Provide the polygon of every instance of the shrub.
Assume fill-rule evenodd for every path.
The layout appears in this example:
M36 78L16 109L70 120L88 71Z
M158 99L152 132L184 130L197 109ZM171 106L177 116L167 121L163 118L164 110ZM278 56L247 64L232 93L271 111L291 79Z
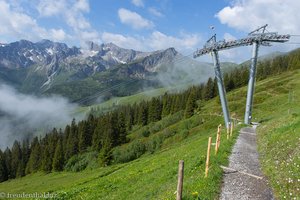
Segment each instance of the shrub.
M81 171L87 168L93 168L97 167L97 152L93 151L92 152L88 152L83 154L76 155L70 158L66 164L64 168L66 171L70 171L75 172Z

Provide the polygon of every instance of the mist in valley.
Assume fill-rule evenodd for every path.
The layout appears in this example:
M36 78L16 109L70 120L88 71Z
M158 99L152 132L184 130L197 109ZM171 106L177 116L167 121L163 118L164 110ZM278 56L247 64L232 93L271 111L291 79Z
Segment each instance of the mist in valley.
M189 57L180 55L177 55L174 60L174 61L167 63L162 64L161 68L159 72L155 78L165 87L177 87L183 89L189 86L194 85L198 85L207 81L209 77L214 77L214 69L213 64L209 63L201 62L196 61Z
M10 86L4 84L0 84L0 148L3 149L12 145L15 140L21 140L27 138L31 138L36 135L44 135L48 131L53 129L54 127L59 128L63 128L66 124L71 122L72 118L76 117L77 120L83 116L75 116L77 105L69 103L67 99L58 96L44 97L38 97L20 93L15 89Z

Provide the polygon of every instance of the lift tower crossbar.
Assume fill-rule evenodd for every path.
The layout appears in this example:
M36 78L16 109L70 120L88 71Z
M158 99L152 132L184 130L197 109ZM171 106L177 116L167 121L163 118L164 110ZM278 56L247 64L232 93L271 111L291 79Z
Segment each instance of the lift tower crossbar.
M205 54L212 53L214 58L215 68L216 77L222 82L220 84L218 81L218 87L225 121L226 125L230 121L225 118L229 118L229 115L227 105L226 96L222 97L222 94L225 95L225 90L223 85L222 76L218 77L220 70L218 58L218 51L223 50L234 48L242 46L246 46L253 45L253 48L251 62L249 77L247 96L245 116L245 124L250 124L252 116L252 108L254 88L255 83L256 67L257 62L258 50L260 45L265 46L271 46L270 43L275 42L283 43L289 41L290 34L280 35L276 32L266 32L266 27L268 26L267 24L249 33L246 38L230 41L216 41L216 35L209 39L202 49L200 49L194 52L193 57L196 58ZM224 88L220 90L219 85Z
M198 50L194 52L193 57L196 58L205 54L209 54L210 53L214 50L218 51L223 50L229 49L241 46L248 46L253 44L257 41L260 45L269 46L270 46L270 42L279 42L281 43L289 41L290 35L279 35L275 32L267 33L260 33L252 32L250 33L249 33L248 37L241 39L230 41L224 41L226 40L216 42L214 43L206 43L203 48ZM215 36L216 35L212 36L215 37Z

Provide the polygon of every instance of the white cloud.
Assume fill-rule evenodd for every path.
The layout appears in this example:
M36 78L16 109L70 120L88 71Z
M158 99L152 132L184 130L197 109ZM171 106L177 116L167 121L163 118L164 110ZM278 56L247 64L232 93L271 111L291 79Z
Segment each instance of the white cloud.
M97 31L93 29L89 21L85 18L84 14L89 12L90 8L88 0L76 0L78 1L70 0L60 0L54 1L44 0L40 0L38 6L37 4L37 9L42 17L48 17L57 16L62 18L68 26L72 29L73 33L72 37L74 41L79 41L82 46L84 46L86 41L99 41L99 35Z
M163 17L163 14L156 9L152 7L151 6L148 10L151 14L157 17Z
M268 30L273 31L277 31L281 33L287 33L296 34L300 32L300 27L298 22L300 18L300 1L294 0L263 0L265 1L257 0L233 0L232 5L224 8L216 14L216 16L222 24L226 24L230 27L247 32L265 24L269 24Z
M16 9L5 1L0 0L0 27L2 27L0 30L0 36L5 37L20 38L35 41L46 38L56 41L60 41L66 38L67 34L61 29L53 29L49 30L38 25L37 21L30 16L22 12L21 12L19 8Z
M53 39L57 41L64 41L67 37L66 32L65 34L64 30L60 29L56 30L58 29L51 29L50 32L51 34Z
M88 0L79 0L75 3L74 8L74 9L79 11L88 12L90 11L89 3Z
M153 22L146 19L142 17L142 16L135 12L133 12L129 10L122 8L118 10L118 14L121 21L123 23L130 26L135 29L142 29L144 28L149 29L154 27L154 26Z
M105 32L103 33L101 38L103 42L109 43L107 42L112 42L121 47L143 51L151 51L165 49L170 47L174 47L181 52L194 50L199 44L200 40L200 36L195 34L187 34L181 33L181 37L176 37L167 35L162 33L158 31L153 31L149 37L145 37L135 36L135 37L120 35L122 34L117 34Z
M200 38L198 35L192 34L193 35L187 34L182 34L182 38L181 36L180 38L166 35L158 31L154 31L151 35L149 39L149 44L152 49L162 49L170 47L174 47L179 50L183 50L192 49L196 47L200 40Z
M217 13L216 16L222 24L225 24L234 29L246 32L249 32L263 25L268 24L267 30L271 32L275 31L281 34L300 34L299 18L300 20L300 1L294 0L284 0L286 1L278 0L232 0L231 5L224 8ZM237 48L220 52L220 57L224 60L230 60L240 62L251 58L251 47L247 47L241 52L241 48ZM298 47L297 45L290 45L274 43L272 47L267 47L261 46L259 50L259 56L265 55L275 51L287 52ZM299 38L291 37L290 41L292 42ZM226 35L226 37L230 38L230 35Z
M140 7L144 7L144 3L143 0L133 0L131 1L135 6Z
M147 50L146 46L143 45L143 38L136 38L128 36L125 36L120 34L116 34L112 33L104 32L102 35L101 39L106 43L112 42L113 43L121 47L130 49L141 50Z
M47 0L42 0L38 3L37 7L38 11L39 12L41 16L54 16L59 14L67 7L66 2L65 0L61 0L51 1L51 2Z

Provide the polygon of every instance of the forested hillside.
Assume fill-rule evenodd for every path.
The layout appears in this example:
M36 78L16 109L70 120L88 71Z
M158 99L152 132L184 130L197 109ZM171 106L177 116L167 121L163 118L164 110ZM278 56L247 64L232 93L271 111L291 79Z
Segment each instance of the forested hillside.
M40 137L29 138L23 141L16 141L12 147L6 149L4 152L0 151L0 181L4 181L40 171L49 172L66 170L75 171L80 171L91 165L98 166L105 166L113 164L131 161L141 156L145 153L152 153L161 148L161 144L170 137L179 133L171 129L166 131L162 134L156 134L165 127L191 117L196 113L202 113L201 109L205 102L217 96L216 80L209 78L206 84L196 85L182 92L176 93L166 93L162 96L153 98L149 101L145 101L131 105L122 105L111 111L103 114L92 113L84 120L77 122L74 120L62 130L54 128L52 131ZM288 54L279 56L271 60L264 60L259 63L257 75L258 80L264 79L272 75L276 75L286 71L300 69L300 50L296 50ZM224 74L224 80L227 92L233 90L247 84L248 76L248 66L241 66L228 73ZM205 122L203 121L196 121L194 127Z

